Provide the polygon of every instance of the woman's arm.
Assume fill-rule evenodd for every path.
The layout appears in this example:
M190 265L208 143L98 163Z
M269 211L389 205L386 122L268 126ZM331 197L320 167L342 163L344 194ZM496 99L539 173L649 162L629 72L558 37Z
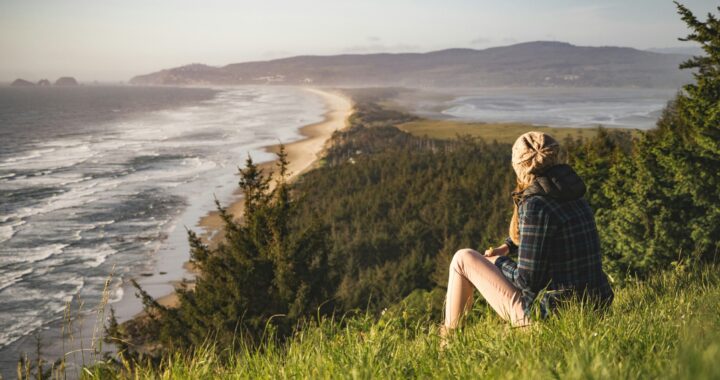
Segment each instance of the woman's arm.
M511 252L510 247L506 244L504 244L496 248L489 247L484 253L484 256L488 257L501 256L506 256Z
M518 250L518 247L512 239L512 238L508 236L505 240L505 245L507 245L509 250L509 253L512 254L516 254Z
M549 280L548 268L549 264L547 247L551 238L555 232L556 226L553 222L551 215L544 202L540 197L533 197L528 199L521 205L519 222L520 234L520 243L518 247L518 263L507 257L498 257L495 264L511 282L519 288L536 294L548 284Z

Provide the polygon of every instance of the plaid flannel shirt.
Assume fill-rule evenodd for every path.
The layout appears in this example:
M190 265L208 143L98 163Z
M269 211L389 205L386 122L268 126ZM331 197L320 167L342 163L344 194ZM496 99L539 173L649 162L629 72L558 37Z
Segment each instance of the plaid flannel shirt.
M540 303L542 317L546 316L562 300L572 296L588 297L591 301L599 301L596 305L610 305L614 296L606 276L602 269L599 238L592 210L584 198L562 201L547 196L532 196L521 201L518 210L519 217L520 241L517 247L510 238L506 238L511 254L518 253L518 262L504 256L498 258L495 263L506 278L522 291L522 300L526 315L531 316L532 306L539 293L543 290L547 290Z

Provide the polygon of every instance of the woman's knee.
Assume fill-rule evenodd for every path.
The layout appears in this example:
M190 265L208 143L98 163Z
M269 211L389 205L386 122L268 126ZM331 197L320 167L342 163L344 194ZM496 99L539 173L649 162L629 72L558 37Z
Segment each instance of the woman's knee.
M478 255L479 253L475 250L465 248L467 249L461 249L457 251L454 255L450 265L451 269L461 269L464 267L464 263L470 258Z

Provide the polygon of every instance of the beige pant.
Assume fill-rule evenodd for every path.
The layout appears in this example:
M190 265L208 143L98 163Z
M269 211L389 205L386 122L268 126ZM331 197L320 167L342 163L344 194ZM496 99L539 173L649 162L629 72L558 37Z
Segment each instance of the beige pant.
M504 319L511 322L512 326L523 326L529 323L525 317L521 299L521 291L506 279L498 268L480 253L471 249L463 249L456 252L450 264L445 314L445 325L449 328L456 328L463 313L471 309L473 297L473 285L477 288L488 304Z

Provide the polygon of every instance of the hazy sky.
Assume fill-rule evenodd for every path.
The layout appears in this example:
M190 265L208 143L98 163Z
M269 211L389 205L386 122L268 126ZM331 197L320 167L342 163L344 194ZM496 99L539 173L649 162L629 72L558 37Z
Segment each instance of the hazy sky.
M676 39L688 33L670 0L610 0L600 1L578 0L323 0L260 0L254 1L232 0L44 0L0 0L0 81L8 81L18 77L34 80L45 78L53 80L62 75L72 75L85 82L95 80L126 80L135 75L196 62L219 65L250 60L263 60L293 55L383 52L427 51L455 47L483 48L537 40L558 40L580 45L616 45L640 48L684 46ZM717 10L718 0L683 0L684 4L704 19L707 12Z

